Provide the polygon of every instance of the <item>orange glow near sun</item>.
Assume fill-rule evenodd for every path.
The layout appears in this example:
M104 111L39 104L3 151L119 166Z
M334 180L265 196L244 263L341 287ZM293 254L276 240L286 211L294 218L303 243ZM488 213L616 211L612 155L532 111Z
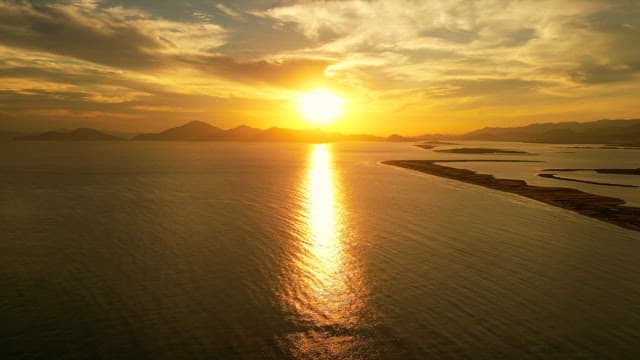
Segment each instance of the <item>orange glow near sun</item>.
M334 122L344 113L344 99L343 99L329 90L322 89L318 89L311 92L303 94L297 99L299 109L304 119L313 124L318 125L326 125Z

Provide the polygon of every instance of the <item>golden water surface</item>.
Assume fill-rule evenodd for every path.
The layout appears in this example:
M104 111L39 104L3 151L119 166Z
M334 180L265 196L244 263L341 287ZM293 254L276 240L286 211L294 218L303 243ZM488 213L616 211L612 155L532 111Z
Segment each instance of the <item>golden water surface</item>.
M285 300L305 322L308 322L313 331L303 334L297 334L291 338L302 358L311 355L345 355L350 352L355 344L349 330L357 326L365 295L357 262L357 256L349 251L354 229L349 223L348 211L332 159L331 146L326 144L317 144L310 149L306 177L300 185L301 195L301 206L298 218L299 226L297 253L292 258L291 270L286 287L291 290Z

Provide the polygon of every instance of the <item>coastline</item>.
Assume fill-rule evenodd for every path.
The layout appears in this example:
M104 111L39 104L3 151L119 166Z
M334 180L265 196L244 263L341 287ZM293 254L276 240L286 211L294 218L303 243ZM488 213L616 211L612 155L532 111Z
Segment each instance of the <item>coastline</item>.
M506 149L490 148L478 148L468 147L470 148L462 147L464 148L442 149L435 149L432 151L441 153L464 154L476 154L499 155L535 155L530 153L522 151ZM428 149L424 147L420 146L426 149Z
M587 171L591 171L602 174L630 175L640 175L640 168L634 169L592 169L570 168L564 168L560 169L545 169L541 171L554 172L572 172Z
M565 181L576 182L588 184L605 186L620 187L633 188L637 188L640 186L634 185L622 184L610 183L600 182L585 180L576 179L558 176L555 174L550 174L545 173L537 175L540 177Z
M456 162L474 162L474 160L382 160L382 164L400 167L428 174L459 181L496 190L512 193L571 211L602 221L616 225L631 230L640 231L640 208L636 207L622 206L626 202L621 199L587 193L573 188L535 186L527 184L524 180L496 178L492 175L478 173L472 170L460 169L441 165L437 163ZM487 163L493 160L479 160Z

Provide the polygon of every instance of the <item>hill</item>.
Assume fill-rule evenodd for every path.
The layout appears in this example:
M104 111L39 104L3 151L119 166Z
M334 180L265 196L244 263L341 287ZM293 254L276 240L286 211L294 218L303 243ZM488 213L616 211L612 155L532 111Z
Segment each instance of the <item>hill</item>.
M111 141L122 140L124 139L90 128L79 128L68 132L56 131L51 131L36 135L23 136L14 138L17 140L36 141Z
M239 126L228 130L224 130L201 121L193 121L184 125L166 130L159 133L143 134L136 136L131 140L160 141L246 141L269 142L298 142L313 143L339 141L379 141L385 139L370 135L345 135L318 129L302 130L290 129L275 127L263 130L246 126Z
M194 141L206 141L222 139L225 131L202 121L192 121L181 126L168 129L159 133L142 134L134 137L132 140L145 140Z
M631 120L603 120L581 123L574 122L552 123L540 123L519 127L507 128L503 127L483 128L455 138L463 140L484 140L530 142L545 143L577 143L628 144L640 144L640 118Z
M269 142L300 142L311 143L353 141L387 141L391 142L449 140L515 141L520 142L571 144L604 144L626 146L640 146L640 118L631 120L602 120L582 123L574 122L548 123L537 123L519 127L488 127L460 135L427 134L419 136L403 136L395 134L385 138L366 134L343 134L317 129L291 129L275 127L264 130L243 125L226 130L214 126L202 121L194 121L156 133L139 134L131 140L150 141L246 141ZM58 140L71 141L122 140L123 138L107 134L94 129L82 128L68 132L62 131L52 131L37 135L15 137L19 140Z
M245 125L242 125L225 131L223 138L230 141L241 141L247 139L252 139L262 132L262 130L255 128L249 127Z

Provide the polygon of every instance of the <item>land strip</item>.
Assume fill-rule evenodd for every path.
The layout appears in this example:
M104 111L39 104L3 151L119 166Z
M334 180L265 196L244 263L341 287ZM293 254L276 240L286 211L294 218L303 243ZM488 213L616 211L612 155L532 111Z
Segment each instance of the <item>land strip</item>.
M640 208L636 207L622 206L626 202L621 199L587 193L573 188L535 186L527 184L524 180L510 179L500 179L488 174L481 174L471 170L461 169L441 165L437 163L456 162L475 162L475 160L454 160L450 161L434 160L391 160L381 162L385 164L410 169L428 174L451 179L506 192L512 193L575 212L596 219L640 232ZM510 162L507 160L498 160L498 162ZM516 160L511 162L523 162L522 160ZM487 162L492 160L479 160Z

